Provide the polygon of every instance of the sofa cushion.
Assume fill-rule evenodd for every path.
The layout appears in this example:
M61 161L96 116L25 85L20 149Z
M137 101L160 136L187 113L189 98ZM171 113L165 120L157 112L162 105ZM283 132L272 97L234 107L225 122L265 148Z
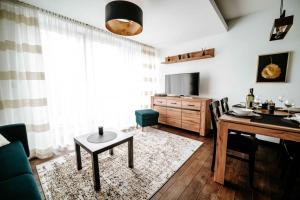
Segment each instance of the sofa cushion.
M1 199L13 199L32 200L37 200L41 199L41 197L37 186L34 179L33 175L29 174L25 174L23 175L17 176L10 179L4 181L0 181L0 191Z
M19 141L8 144L2 147L0 147L0 181L6 180L12 177L25 174L27 173L32 174L32 171L28 160L22 144L20 141Z
M10 143L0 132L0 147L4 146Z

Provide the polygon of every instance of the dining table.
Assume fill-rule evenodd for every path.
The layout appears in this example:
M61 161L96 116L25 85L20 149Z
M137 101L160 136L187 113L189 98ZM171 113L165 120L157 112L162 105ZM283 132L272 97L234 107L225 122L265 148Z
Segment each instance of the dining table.
M241 132L258 135L268 136L285 140L300 142L300 129L299 125L297 126L289 126L283 125L279 122L278 124L274 123L273 124L268 122L264 123L264 121L255 120L251 120L251 118L246 118L225 114L219 118L218 123L217 141L216 154L216 160L214 177L214 181L220 184L224 185L225 173L226 166L227 146L228 134L231 132Z

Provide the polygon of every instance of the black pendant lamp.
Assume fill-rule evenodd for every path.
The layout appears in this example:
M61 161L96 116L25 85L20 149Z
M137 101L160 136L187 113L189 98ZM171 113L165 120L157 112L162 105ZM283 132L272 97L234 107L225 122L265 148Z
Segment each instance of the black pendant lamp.
M283 39L284 38L291 27L293 23L293 19L294 17L293 15L285 17L285 10L283 10L283 0L281 0L280 13L280 18L275 19L271 32L270 37L270 41Z
M137 5L131 2L125 1L113 1L109 3L108 3L105 8L105 25L108 30L113 33L120 35L127 36L131 36L136 35L142 32L143 28L143 12L141 8Z

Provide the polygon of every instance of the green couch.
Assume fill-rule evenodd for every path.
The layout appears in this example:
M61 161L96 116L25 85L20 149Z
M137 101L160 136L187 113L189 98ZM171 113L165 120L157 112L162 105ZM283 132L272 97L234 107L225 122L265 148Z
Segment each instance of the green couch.
M13 199L32 200L41 199L41 197L36 183L27 157L29 157L29 149L28 145L26 128L24 124L14 124L12 125L0 126L0 132L10 143L10 144L0 147L0 199L7 200Z

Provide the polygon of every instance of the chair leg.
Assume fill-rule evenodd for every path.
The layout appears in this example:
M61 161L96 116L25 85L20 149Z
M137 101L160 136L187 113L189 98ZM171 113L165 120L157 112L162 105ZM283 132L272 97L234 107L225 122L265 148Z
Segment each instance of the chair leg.
M215 164L216 151L216 147L214 144L213 149L213 156L211 166L211 171L214 172Z
M138 124L136 124L136 128L138 129Z
M144 131L144 127L142 127L142 133Z
M251 187L253 187L253 179L254 175L255 163L255 152L250 154L249 155L249 182Z
M283 199L290 199L290 195L293 191L293 187L295 183L297 175L297 169L298 171L297 165L294 160L290 160L287 167L286 166L286 171L285 175L286 175L284 182L284 190Z

